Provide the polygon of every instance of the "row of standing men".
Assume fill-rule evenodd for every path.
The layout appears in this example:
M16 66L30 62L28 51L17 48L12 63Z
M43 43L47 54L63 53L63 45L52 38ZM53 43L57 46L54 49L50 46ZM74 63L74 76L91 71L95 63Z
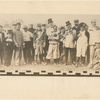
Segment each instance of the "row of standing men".
M74 20L74 22L75 26L73 28L69 20L66 23L66 28L61 26L60 31L59 31L56 25L54 25L52 20L51 17L48 21L49 28L46 29L46 24L37 24L37 29L34 29L32 23L29 28L26 26L23 27L23 30L19 29L21 28L21 23L19 22L14 23L13 26L13 31L12 29L8 29L6 36L5 36L1 30L0 34L2 38L0 38L1 42L0 43L0 50L4 52L0 54L1 58L1 62L3 61L2 59L2 55L3 53L4 65L4 66L8 66L11 65L12 55L14 51L14 55L15 65L18 66L21 64L22 52L23 50L23 53L25 64L27 63L38 64L38 57L40 61L40 63L44 64L44 61L46 61L46 64L50 63L50 59L52 58L54 59L54 63L55 65L60 62L65 64L68 65L68 58L70 58L70 62L70 64L74 64L77 68L79 65L84 66L85 62L90 63L89 65L91 65L93 61L94 49L95 44L100 42L99 40L100 28L96 26L96 20L92 20L91 23L92 27L88 29L88 25L85 23L79 23L79 20ZM65 62L63 62L63 59L65 55ZM0 27L2 31L2 26L0 26ZM87 62L85 59L87 56ZM70 54L70 57L69 56L68 54Z

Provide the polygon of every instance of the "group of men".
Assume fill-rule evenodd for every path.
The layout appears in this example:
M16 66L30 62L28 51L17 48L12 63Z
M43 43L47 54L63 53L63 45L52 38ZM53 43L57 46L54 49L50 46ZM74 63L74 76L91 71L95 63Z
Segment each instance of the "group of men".
M80 66L78 65L85 66L85 62L87 62L89 68L96 66L95 68L99 68L99 66L95 65L99 63L99 61L94 64L94 58L98 56L96 52L96 56L95 54L96 48L99 48L100 40L100 29L97 25L96 27L96 20L92 20L91 22L91 26L93 27L88 27L88 25L87 24L83 22L79 23L79 20L74 20L74 27L72 27L72 25L69 20L68 22L67 20L66 25L65 27L61 26L59 30L56 24L55 26L51 17L49 20L48 18L48 23L49 27L47 29L46 24L37 24L37 29L35 29L33 28L33 24L30 24L30 26L24 26L22 29L24 30L21 30L21 24L20 22L12 23L13 29L8 29L6 33L6 36L4 35L2 30L3 28L4 27L0 26L0 51L1 65L3 62L4 66L9 66L11 65L12 55L13 53L15 64L15 66L20 66L21 64L22 53L23 51L24 63L24 64L28 64L27 63L36 65L40 63L43 64L49 64L51 59L55 60L54 61L54 65L59 64L57 63L62 63L66 65L72 64L76 67ZM99 52L99 49L96 51ZM65 60L64 62L64 58L65 56Z

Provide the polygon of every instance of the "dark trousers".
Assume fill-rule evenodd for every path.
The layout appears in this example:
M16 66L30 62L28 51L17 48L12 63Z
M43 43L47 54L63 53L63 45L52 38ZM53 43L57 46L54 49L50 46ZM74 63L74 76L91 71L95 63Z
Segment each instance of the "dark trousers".
M4 65L7 66L11 65L12 56L13 50L13 48L5 47L4 47L3 51L4 49Z
M44 53L43 51L43 56L46 58L49 46L49 41L47 39L46 44L46 45L43 49Z
M73 48L73 55L72 62L76 62L76 48Z
M46 47L45 45L46 51L48 51L49 45L48 35L46 38Z
M65 53L66 65L68 62L68 54L70 51L70 63L72 63L73 52L73 48L65 48Z
M46 57L47 53L47 50L45 46L43 49L43 57Z
M61 54L63 51L63 44L64 43L60 42L59 47L60 57L61 55Z
M46 51L48 51L49 47L49 42L47 42L46 45L45 49L46 47Z
M3 52L3 47L0 47L0 63L3 64L3 56L4 50Z
M15 62L16 52L16 48L14 46L13 51L13 58Z
M26 43L25 41L25 47L23 49L23 53L25 62L27 63L31 63L32 62L31 55L31 41L27 41Z
M31 47L30 45L31 51L31 57L34 62L35 50L33 46L33 42L31 41L30 43Z
M90 47L88 45L86 54L87 56L87 64L89 64L90 60Z

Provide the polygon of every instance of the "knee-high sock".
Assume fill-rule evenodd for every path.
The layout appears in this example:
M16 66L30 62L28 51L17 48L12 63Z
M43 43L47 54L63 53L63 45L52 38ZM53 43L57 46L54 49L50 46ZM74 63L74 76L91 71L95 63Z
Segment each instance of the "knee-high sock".
M78 65L80 58L80 57L76 57L76 62Z
M39 56L35 55L35 61L37 62L38 57Z
M49 63L50 63L50 59L46 59L46 62Z
M82 56L82 61L81 61L84 65L85 61L85 57Z
M39 58L41 63L42 62L42 58L40 53Z
M54 63L57 63L57 59L54 59Z

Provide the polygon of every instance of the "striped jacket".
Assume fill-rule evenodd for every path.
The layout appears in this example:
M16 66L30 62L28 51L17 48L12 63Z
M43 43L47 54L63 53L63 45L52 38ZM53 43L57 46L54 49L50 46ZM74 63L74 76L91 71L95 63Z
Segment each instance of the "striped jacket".
M35 43L37 45L41 44L45 42L46 42L46 30L44 31L40 30L36 30L35 35L34 33L33 43Z

